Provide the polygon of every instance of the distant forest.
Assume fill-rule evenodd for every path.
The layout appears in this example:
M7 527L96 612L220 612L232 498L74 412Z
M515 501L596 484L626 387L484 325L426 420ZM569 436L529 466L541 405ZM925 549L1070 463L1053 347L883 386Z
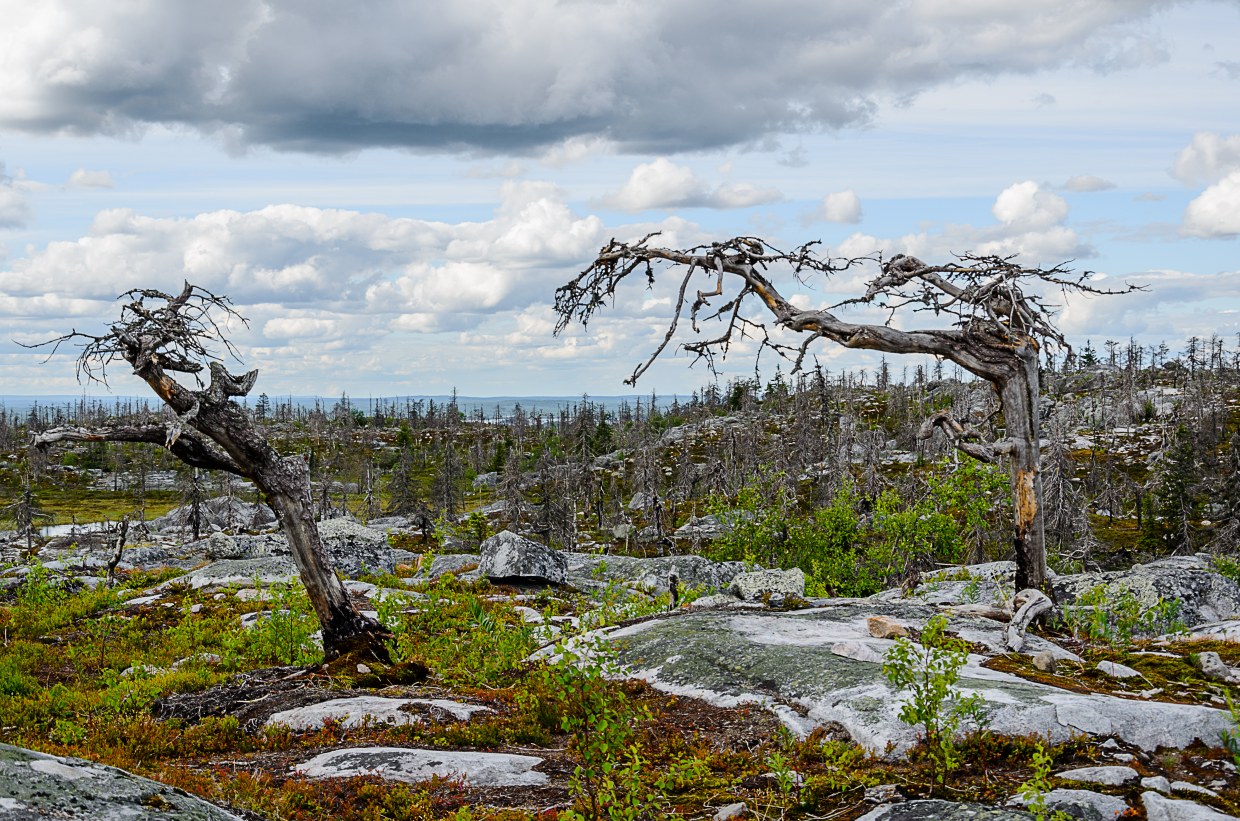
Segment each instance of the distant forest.
M586 397L553 413L521 406L464 412L453 398L351 401L348 396L314 404L258 396L248 410L280 451L308 457L319 517L348 516L398 529L401 544L422 551L470 552L488 535L506 527L563 549L650 555L685 552L805 570L814 593L859 595L873 592L934 566L1009 558L1010 510L1007 472L960 455L940 434L919 438L924 419L945 408L991 437L1002 437L1004 423L991 387L943 366L906 366L884 360L876 369L838 373L816 370L705 386L684 401L637 398L600 403ZM1109 340L1045 362L1042 404L1042 469L1051 567L1059 571L1126 566L1143 558L1197 551L1233 554L1240 535L1240 347L1218 337L1188 340L1181 351ZM128 517L135 522L217 495L256 496L250 487L188 468L157 447L99 442L36 452L24 447L32 432L60 425L143 421L164 412L142 401L83 401L0 412L0 528L22 531L46 524Z

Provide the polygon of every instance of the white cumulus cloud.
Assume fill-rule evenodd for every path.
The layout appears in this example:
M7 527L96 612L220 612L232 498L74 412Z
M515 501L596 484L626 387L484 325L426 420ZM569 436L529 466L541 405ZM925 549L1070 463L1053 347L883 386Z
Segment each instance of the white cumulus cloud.
M843 191L828 194L824 197L815 213L815 218L830 222L843 223L856 223L860 221L862 213L861 202L856 193L851 188Z
M1234 170L1240 170L1240 135L1223 136L1212 132L1200 132L1195 134L1190 144L1183 149L1176 160L1172 173L1178 179L1187 184L1196 184L1216 182Z
M948 224L938 230L907 234L897 238L880 238L861 233L852 234L836 248L845 257L860 257L879 252L889 255L896 253L912 254L930 262L950 259L953 254L970 252L981 255L1017 256L1026 264L1052 264L1093 255L1094 251L1066 222L1069 211L1066 201L1030 180L1008 186L996 198L991 210L1000 224L987 226Z
M776 189L748 184L726 183L713 188L690 168L661 157L647 163L639 164L631 173L629 179L618 191L604 199L605 204L623 211L636 212L652 209L667 209L683 207L742 208L772 202L781 198L780 194Z
M1205 238L1231 238L1240 235L1240 170L1232 172L1207 188L1188 204L1185 211L1182 230L1187 235Z

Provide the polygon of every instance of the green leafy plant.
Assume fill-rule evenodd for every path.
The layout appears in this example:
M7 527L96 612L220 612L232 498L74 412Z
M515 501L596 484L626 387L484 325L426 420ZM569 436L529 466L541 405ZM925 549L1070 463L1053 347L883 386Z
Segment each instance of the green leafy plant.
M635 821L664 817L663 800L658 790L645 784L641 776L648 768L637 739L638 724L651 718L649 712L631 700L623 690L607 677L616 669L614 659L598 641L570 643L566 641L555 646L556 661L539 669L533 674L533 697L547 700L559 729L569 735L570 750L578 762L570 779L570 789L574 798L574 808L559 815L562 819L581 820Z
M946 636L947 618L940 615L931 618L921 633L921 647L906 638L900 638L884 657L883 672L888 681L898 688L908 691L908 699L902 706L898 717L907 724L922 726L928 752L939 782L943 783L947 774L958 767L960 760L955 737L962 723L968 720L981 727L985 721L982 698L977 693L964 698L955 687L961 669L967 661L967 649L963 641Z
M1037 742L1031 758L1032 775L1018 787L1018 793L1024 800L1025 808L1039 821L1071 821L1071 816L1059 810L1048 813L1046 802L1046 794L1052 789L1049 775L1053 759L1047 752L1041 743Z
M1145 605L1134 591L1126 587L1115 588L1100 584L1081 594L1075 604L1064 608L1065 623L1074 636L1080 640L1104 646L1114 652L1128 647L1135 637L1181 632L1186 628L1179 616L1180 602L1159 597L1153 604Z
M304 589L297 584L273 586L272 608L251 628L252 650L254 657L287 665L306 665L321 659L321 650L311 638L318 628L318 623L312 611Z
M1231 753L1236 764L1240 767L1240 706L1233 700L1230 690L1225 692L1226 702L1234 727L1220 731L1220 738L1225 748Z

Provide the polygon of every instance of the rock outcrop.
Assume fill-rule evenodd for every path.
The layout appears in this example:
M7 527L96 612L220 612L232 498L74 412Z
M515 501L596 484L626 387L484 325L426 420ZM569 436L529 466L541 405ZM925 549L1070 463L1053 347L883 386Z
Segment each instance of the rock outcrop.
M80 821L165 821L173 818L186 821L241 821L241 817L175 788L114 768L78 759L54 756L0 743L0 818L28 821L40 819L76 819Z
M562 585L566 582L568 563L563 553L506 530L485 540L480 547L479 572L490 579L531 584L543 584Z

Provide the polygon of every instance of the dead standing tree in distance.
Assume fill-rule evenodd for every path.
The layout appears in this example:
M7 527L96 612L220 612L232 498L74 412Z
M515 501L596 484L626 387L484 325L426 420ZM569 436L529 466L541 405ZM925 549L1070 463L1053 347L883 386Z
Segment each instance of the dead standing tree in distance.
M682 345L712 366L740 338L751 338L794 362L797 371L813 341L824 337L847 347L895 353L927 354L950 360L995 386L1004 415L1008 436L999 442L984 442L976 430L942 412L923 423L920 436L927 439L938 427L964 452L983 461L1009 456L1015 516L1016 589L1047 588L1044 522L1039 467L1039 355L1042 344L1067 345L1052 321L1053 309L1024 287L1056 287L1068 293L1123 293L1088 286L1088 273L1075 273L1062 266L1045 269L1022 267L1011 257L963 255L949 265L929 265L912 256L848 259L819 256L815 241L785 253L759 238L743 237L682 250L652 246L653 233L634 243L610 241L586 270L556 291L557 334L575 320L585 326L597 311L613 300L622 280L639 271L650 286L656 281L657 267L669 266L681 277L667 333L650 357L637 367L626 383L634 384L673 340L688 306L688 321L695 339ZM781 294L766 274L772 267L784 269L804 285L865 264L878 267L864 294L823 309L799 309ZM948 317L950 327L906 331L892 327L889 319L902 309ZM859 324L841 320L834 312L843 307L868 305L884 308L890 313L886 324ZM752 296L773 316L776 327L807 335L798 347L773 339L766 325L754 317ZM695 276L705 279L710 290L697 292L690 304L688 295ZM699 321L715 321L722 330L710 337L699 328ZM704 313L716 297L724 304Z
M232 318L245 321L232 307L228 299L186 282L179 296L146 288L125 292L119 320L100 336L74 331L42 344L55 350L67 343L80 345L78 376L106 383L108 365L123 359L166 405L167 421L145 425L110 425L97 428L59 427L35 435L34 444L42 448L64 440L146 442L162 446L190 466L222 471L254 481L279 518L310 601L322 627L325 655L328 660L348 654L388 661L384 640L390 636L386 628L357 612L325 552L313 513L308 465L302 457L278 455L234 398L247 395L257 380L257 369L240 376L230 375L208 346L217 341L236 359L237 353L216 322ZM193 375L198 389L190 389L176 380L172 374ZM202 385L203 370L210 374L207 386Z

